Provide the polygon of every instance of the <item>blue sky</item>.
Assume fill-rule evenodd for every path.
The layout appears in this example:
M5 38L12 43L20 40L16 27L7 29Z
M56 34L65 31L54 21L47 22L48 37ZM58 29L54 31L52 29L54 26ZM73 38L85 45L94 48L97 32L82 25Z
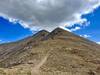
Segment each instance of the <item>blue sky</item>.
M32 35L32 32L28 29L23 28L21 25L17 23L17 24L12 23L5 19L1 17L0 18L0 41L1 39L0 43L9 42L19 40L31 35Z
M67 28L70 29L77 27L80 27L80 29L75 31L72 31L75 33L82 36L87 38L93 41L98 42L100 41L100 7L98 8L93 12L89 14L85 15L82 15L83 18L86 18L89 23L87 26L84 24L83 25L75 24L74 26L70 27Z
M93 12L87 15L86 15L81 16L87 18L87 20L91 23L87 26L85 26L83 25L80 30L75 31L76 34L81 35L86 35L90 36L88 37L91 41L92 40L96 42L100 41L100 7Z
M22 39L31 35L37 32L35 31L30 31L30 29L26 28L25 28L21 25L18 23L13 23L8 21L10 20L6 19L2 18L4 17L0 17L0 43L3 43L16 41ZM84 37L86 37L91 40L96 42L100 42L100 7L96 9L91 13L86 15L82 15L82 18L86 18L88 21L89 22L90 22L87 27L85 24L81 25L75 24L74 26L70 27L67 28L70 29L77 27L81 27L79 28L81 29L74 31L73 32Z

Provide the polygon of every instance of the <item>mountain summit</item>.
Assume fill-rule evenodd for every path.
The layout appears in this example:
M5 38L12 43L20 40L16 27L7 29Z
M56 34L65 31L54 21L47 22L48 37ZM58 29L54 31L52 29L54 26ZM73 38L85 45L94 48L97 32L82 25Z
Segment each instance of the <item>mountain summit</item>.
M56 39L61 37L64 38L68 38L75 37L79 38L79 36L74 34L75 33L70 32L60 28L57 28L55 29L45 37L49 38L47 39L51 38L55 38Z
M56 29L51 32L51 33L44 30L40 31L34 35L14 43L4 44L0 45L0 68L1 66L0 72L1 74L10 75L100 75L100 45L97 44L87 39L81 37L73 33L67 31L60 28L56 28Z

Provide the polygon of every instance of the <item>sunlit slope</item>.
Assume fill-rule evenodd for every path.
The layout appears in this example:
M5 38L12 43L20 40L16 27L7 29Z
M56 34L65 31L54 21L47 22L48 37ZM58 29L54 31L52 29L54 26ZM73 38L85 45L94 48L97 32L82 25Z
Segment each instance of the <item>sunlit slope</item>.
M72 33L59 28L56 28L55 30L50 33L46 31L41 31L33 36L17 42L3 45L0 46L0 62L1 70L2 74L4 71L5 75L11 74L14 75L100 75L100 46L97 44L91 41L84 38L78 36Z

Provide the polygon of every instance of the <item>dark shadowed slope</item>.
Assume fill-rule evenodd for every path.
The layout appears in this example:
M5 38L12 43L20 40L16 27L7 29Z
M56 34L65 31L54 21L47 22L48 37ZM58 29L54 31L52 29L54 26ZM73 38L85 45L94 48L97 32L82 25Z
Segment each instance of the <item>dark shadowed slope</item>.
M13 72L14 75L17 75L16 72L19 72L20 67L21 69L24 73L20 75L23 75L30 72L30 75L100 75L100 45L97 44L91 41L76 35L72 33L59 28L56 28L55 30L50 33L49 33L46 31L41 31L35 35L24 40L22 40L18 42L5 45L1 45L0 48L0 65L3 69L5 66L7 70L6 74L7 73L8 75L8 70ZM12 69L7 69L8 68L9 68L12 67Z

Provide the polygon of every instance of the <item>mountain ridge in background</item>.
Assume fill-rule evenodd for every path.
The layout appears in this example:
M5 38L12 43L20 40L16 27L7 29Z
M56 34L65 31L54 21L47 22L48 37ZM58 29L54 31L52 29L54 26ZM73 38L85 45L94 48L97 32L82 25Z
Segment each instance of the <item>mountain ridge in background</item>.
M6 75L44 75L100 75L100 45L96 44L96 43L81 37L73 33L67 31L60 28L57 28L51 32L46 31L44 30L40 31L34 35L24 39L17 42L16 42L5 44L0 45L0 64L1 70L0 68L0 73Z

